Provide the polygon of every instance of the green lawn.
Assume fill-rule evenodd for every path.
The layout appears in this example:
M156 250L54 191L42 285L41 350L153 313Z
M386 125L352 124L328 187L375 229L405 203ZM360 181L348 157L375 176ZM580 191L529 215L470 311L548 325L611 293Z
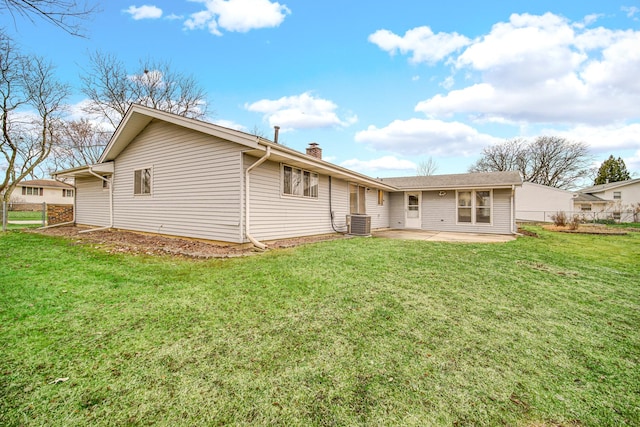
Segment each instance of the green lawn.
M9 220L30 220L41 221L43 215L42 211L8 211L7 216Z
M466 244L361 238L320 243L243 258L204 261L113 254L69 240L13 231L0 237L0 426L135 425L190 426L200 425L365 426L387 425L446 426L640 426L640 232L622 236L600 236L553 233L534 228L540 238L525 237L506 244Z

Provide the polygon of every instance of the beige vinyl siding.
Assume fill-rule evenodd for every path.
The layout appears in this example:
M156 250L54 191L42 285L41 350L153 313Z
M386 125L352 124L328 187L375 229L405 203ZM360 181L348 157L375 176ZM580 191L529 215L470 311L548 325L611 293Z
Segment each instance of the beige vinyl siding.
M102 180L96 177L78 177L75 179L76 195L75 220L77 224L106 227L110 225L110 215L109 190L102 188Z
M511 234L511 212L510 189L498 189L493 191L492 218L492 224L457 224L456 219L456 190L447 190L443 196L439 195L441 191L423 191L421 207L422 229L436 231L506 234ZM390 194L390 228L404 229L405 220L405 201L404 192L395 192Z
M137 136L119 156L115 163L114 202L114 227L124 229L231 242L242 242L242 236L240 227L241 207L241 155L240 146L214 137L162 122L152 122ZM151 195L134 195L134 170L151 168Z
M403 229L405 222L405 207L404 192L394 192L389 194L389 227L393 229Z
M372 230L384 228L389 228L389 217L390 207L389 193L383 191L383 205L378 205L378 189L370 188L366 193L366 214L371 217L371 228Z
M334 232L331 224L329 204L329 177L325 175L318 175L318 198L299 197L282 195L281 184L281 164L277 162L267 161L251 171L250 186L250 234L258 240L265 241L277 239L330 233ZM343 181L333 178L332 183L332 205L336 215L336 225L339 230L344 230L348 198L347 184ZM245 169L258 159L245 155Z
M492 216L492 224L456 224L456 190L448 190L444 196L440 196L438 191L426 191L422 193L422 228L426 230L458 232L490 233L497 234L511 234L510 220L511 216L510 199L511 189L495 189L493 193Z

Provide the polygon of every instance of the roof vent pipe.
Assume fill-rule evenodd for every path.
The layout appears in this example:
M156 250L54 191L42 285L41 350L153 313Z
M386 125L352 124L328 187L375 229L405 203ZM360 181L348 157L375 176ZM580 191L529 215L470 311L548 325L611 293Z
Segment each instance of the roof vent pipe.
M278 126L274 126L274 143L277 144L278 144L278 140L279 132L280 127Z

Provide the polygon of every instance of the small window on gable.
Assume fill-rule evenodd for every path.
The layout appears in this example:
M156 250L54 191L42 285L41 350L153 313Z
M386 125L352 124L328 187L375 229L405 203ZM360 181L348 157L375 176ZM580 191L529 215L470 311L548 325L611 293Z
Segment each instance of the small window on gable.
M152 187L152 173L151 168L145 168L145 169L134 170L134 195L150 195Z
M613 194L613 199L616 200L620 200L621 198L621 192L619 191L614 191Z

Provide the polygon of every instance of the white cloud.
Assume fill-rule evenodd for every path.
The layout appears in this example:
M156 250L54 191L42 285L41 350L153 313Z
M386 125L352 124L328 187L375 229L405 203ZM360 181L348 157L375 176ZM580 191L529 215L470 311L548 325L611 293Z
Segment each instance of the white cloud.
M440 33L434 34L432 30L427 26L422 26L407 31L403 37L397 35L386 29L379 30L369 36L368 40L390 54L395 55L398 51L403 54L412 53L411 62L417 63L424 62L433 63L441 60L470 43L469 39L456 33Z
M580 125L566 130L550 129L543 129L542 133L549 135L556 135L567 139L586 143L594 153L607 153L611 154L615 151L630 150L636 150L640 148L640 123L634 123L626 125L592 126L588 125Z
M282 23L287 15L291 13L290 9L285 5L267 0L192 0L204 4L207 9L192 14L185 22L185 27L190 30L207 28L209 32L218 36L222 35L220 28L231 32L247 32L253 29L277 27Z
M233 121L224 119L219 119L217 120L212 120L212 123L228 128L233 129L240 131L246 132L247 131L246 127Z
M161 18L163 13L162 9L152 5L145 5L138 7L132 5L127 9L123 11L131 15L134 20L151 19L156 19Z
M640 81L637 77L637 71L640 67L640 31L579 28L563 17L548 13L540 16L513 14L508 22L495 24L489 33L475 40L455 60L456 69L471 73L475 82L464 87L436 95L417 104L415 110L425 113L429 117L447 117L466 112L472 119L506 123L591 124L607 124L640 118L640 112L637 108L637 100L640 95Z
M483 147L502 140L489 135L480 133L475 129L463 123L421 119L414 119L405 120L395 120L387 126L382 128L371 126L367 129L356 133L355 140L368 145L377 150L382 150L404 155L412 156L423 155L445 157L462 155L469 156L479 152Z
M633 6L627 7L623 6L622 8L621 6L621 10L625 12L627 17L632 18L637 19L635 16L640 12L640 8Z
M632 176L632 178L640 178L640 150L637 150L633 156L624 159L625 165Z
M340 166L354 170L363 173L369 173L379 171L415 171L417 167L416 164L408 160L399 159L393 156L385 156L377 159L367 160L353 159L347 160L341 163Z
M271 126L280 126L283 131L295 129L303 129L337 127L345 127L357 122L357 118L354 114L341 119L336 112L338 108L336 104L329 100L314 97L311 93L306 92L299 95L289 96L274 100L265 99L244 105L248 111L263 113Z

